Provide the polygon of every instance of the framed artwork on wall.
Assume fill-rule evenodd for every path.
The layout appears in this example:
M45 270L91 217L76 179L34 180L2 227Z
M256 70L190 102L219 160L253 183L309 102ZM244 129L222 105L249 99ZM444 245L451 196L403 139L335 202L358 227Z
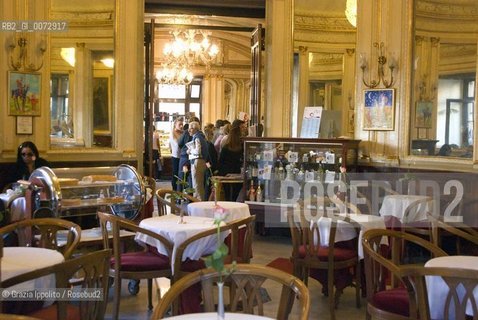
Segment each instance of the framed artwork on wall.
M94 134L111 134L112 107L111 94L111 79L108 77L93 77L93 114L94 112L93 122Z
M418 128L432 128L432 118L433 102L431 101L418 101L416 102L415 123L415 127Z
M364 105L363 130L394 130L394 97L394 89L366 89L364 92Z
M31 73L11 71L8 74L8 115L13 116L41 116L41 108L40 104L41 98L41 73Z
M16 119L16 134L19 135L32 135L33 133L33 117L29 116L17 116Z

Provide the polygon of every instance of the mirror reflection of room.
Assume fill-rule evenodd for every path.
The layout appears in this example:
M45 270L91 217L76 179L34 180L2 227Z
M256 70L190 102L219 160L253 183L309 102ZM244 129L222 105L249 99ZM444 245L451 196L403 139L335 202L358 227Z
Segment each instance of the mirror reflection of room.
M50 38L51 50L50 59L50 145L52 149L67 147L90 148L112 148L114 131L114 67L114 22L115 0L99 0L93 5L77 1L73 4L67 4L58 0L52 0L50 14L51 20L63 20L68 22L68 29L60 33L51 33ZM78 15L79 10L82 14Z
M477 47L476 30L478 23L475 19L466 19L466 11L463 15L453 17L448 15L444 18L439 18L439 12L430 12L430 7L426 5L425 1L417 0L415 4L415 26L414 71L414 91L411 136L411 154L423 156L447 156L463 158L472 158L473 154L474 130L474 106L476 87ZM452 34L444 24L449 25L452 18L454 27L460 31ZM478 3L470 1L469 6L470 12L478 11ZM450 7L455 2L450 0Z

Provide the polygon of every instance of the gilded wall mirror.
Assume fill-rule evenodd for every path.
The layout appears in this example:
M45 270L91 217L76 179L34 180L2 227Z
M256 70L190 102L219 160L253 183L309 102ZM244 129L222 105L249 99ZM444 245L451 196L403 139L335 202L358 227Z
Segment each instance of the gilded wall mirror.
M51 0L50 19L68 22L68 29L64 32L52 33L50 37L50 66L50 140L51 148L74 147L113 147L114 125L114 103L113 99L114 75L114 22L115 0L100 0L87 4L78 0L71 1L66 4L59 0Z
M415 28L414 63L413 67L414 75L414 87L411 117L411 154L423 156L449 156L467 159L473 157L476 85L478 23L478 2L474 0L455 1L451 0L416 0L415 5ZM451 32L450 25L454 26Z

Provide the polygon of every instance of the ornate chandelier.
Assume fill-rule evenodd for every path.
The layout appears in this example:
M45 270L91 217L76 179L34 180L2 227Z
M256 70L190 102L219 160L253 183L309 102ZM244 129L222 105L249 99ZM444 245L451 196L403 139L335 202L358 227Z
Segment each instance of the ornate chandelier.
M202 64L208 67L214 62L219 52L219 47L208 39L210 34L200 30L177 30L172 32L174 38L173 42L167 43L164 48L163 52L167 61L173 61L182 65L192 66L193 65Z
M156 72L156 78L159 83L164 84L172 84L183 85L191 83L193 79L193 74L187 67L176 64L171 64L167 65L163 65L161 69Z
M345 15L347 19L353 27L356 27L357 9L357 0L347 0L346 4Z
M172 32L173 40L165 45L163 52L165 60L160 70L156 73L156 77L159 83L168 84L179 84L181 85L188 84L193 80L193 75L191 68L195 65L204 65L208 71L210 67L215 61L219 53L219 47L209 40L209 33L199 30L176 30Z

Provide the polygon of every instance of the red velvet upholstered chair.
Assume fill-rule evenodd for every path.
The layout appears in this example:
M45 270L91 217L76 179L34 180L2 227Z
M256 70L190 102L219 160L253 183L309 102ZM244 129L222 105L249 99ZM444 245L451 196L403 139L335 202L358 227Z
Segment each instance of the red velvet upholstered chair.
M350 285L354 285L356 290L356 305L360 308L360 294L361 274L358 253L358 237L361 227L346 216L338 216L326 211L332 202L329 198L313 198L313 203L309 200L305 200L298 211L294 209L287 214L292 238L293 249L291 259L294 266L294 275L306 283L309 276L318 280L323 286L323 293L329 296L329 310L331 319L335 319L335 309L343 289ZM348 241L336 242L336 235L338 227L350 228L355 231L356 236ZM328 237L325 230L319 227L320 218L329 219L330 227ZM347 207L348 212L353 208ZM353 211L357 212L356 206ZM320 241L321 237L325 238Z
M410 266L414 267L421 264L412 259L414 258L406 255L410 252L402 249L405 246L411 246L420 247L422 254L425 250L431 257L446 256L447 254L440 248L418 236L408 233L400 231L383 229L374 229L365 231L362 238L364 253L366 282L367 304L367 319L409 319L418 319L418 311L416 303L416 295L413 285L408 277L409 275L408 271Z
M110 263L109 275L114 278L114 296L113 319L118 319L119 310L121 295L121 279L130 279L134 280L147 279L148 283L148 308L152 311L152 278L171 277L171 265L170 258L172 253L173 245L170 241L158 234L140 227L128 220L108 213L98 212L103 238L104 248L110 248L109 234L113 235L112 247L113 251L113 256ZM168 253L167 255L160 254L154 247L146 246L141 251L125 252L121 243L120 232L122 230L143 233L161 242Z

